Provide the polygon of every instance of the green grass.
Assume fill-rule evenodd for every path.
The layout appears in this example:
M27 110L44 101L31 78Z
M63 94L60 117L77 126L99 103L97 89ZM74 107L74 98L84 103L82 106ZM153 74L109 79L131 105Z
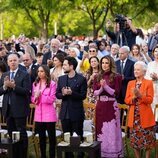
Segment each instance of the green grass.
M125 158L135 158L134 153L132 148L130 146L128 141L129 156L130 157L125 156ZM28 158L36 158L35 155L34 147L33 149L32 147L29 151L29 155ZM153 149L151 154L150 158L155 158L155 149ZM0 158L7 158L7 156L5 155L0 154ZM145 153L143 150L142 155L142 157L140 158L145 158ZM47 155L48 153L48 145L47 147ZM86 155L85 158L87 157Z
M129 157L125 156L125 158L135 158L133 149L130 147L129 140L128 142L128 147L129 153ZM29 158L35 158L35 154L34 150L31 150L29 154ZM155 158L155 149L153 149L151 154L150 158ZM142 151L142 157L140 158L145 158L145 153L146 152ZM48 151L48 147L47 145L47 149ZM85 158L87 157L86 155ZM48 153L48 152L47 151L47 153Z

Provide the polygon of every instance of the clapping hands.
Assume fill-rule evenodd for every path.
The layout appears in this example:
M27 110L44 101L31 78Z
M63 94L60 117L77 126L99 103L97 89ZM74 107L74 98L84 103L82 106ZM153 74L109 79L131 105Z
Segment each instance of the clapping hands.
M41 91L35 91L34 93L35 101L39 101L38 100L41 94Z
M134 88L133 92L136 99L137 98L141 98L141 94L138 88Z
M5 89L10 88L15 88L15 81L13 79L11 80L10 81L9 76L6 76L4 79L4 87Z
M71 95L72 93L72 91L70 87L63 87L62 90L62 94L63 96L67 95Z
M107 80L101 79L100 81L100 85L103 87L107 84L106 81Z
M151 73L150 76L154 82L155 81L158 80L158 75L155 73Z

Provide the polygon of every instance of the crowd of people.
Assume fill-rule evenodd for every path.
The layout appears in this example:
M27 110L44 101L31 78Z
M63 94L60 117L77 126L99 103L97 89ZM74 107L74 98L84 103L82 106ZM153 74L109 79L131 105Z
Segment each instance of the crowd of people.
M32 103L36 105L34 114L35 128L37 133L39 134L41 158L46 158L46 130L49 138L49 158L55 158L55 152L56 140L55 131L57 119L61 120L63 133L69 132L72 136L74 132L81 137L81 141L83 141L83 131L84 113L83 102L85 99L90 103L96 104L96 111L95 136L96 140L101 141L101 156L104 158L113 158L124 157L123 143L122 141L120 119L120 112L118 108L118 103L122 104L126 103L129 107L129 112L128 125L130 129L130 142L135 154L136 158L140 158L140 150L146 149L146 158L150 158L150 151L155 145L156 140L155 135L155 127L157 119L154 116L154 109L158 101L158 42L157 38L158 28L158 24L155 25L155 33L151 35L148 39L136 43L136 37L140 35L142 29L136 29L133 25L131 20L127 18L127 28L123 31L126 41L120 41L120 33L118 23L116 31L111 31L106 27L107 38L98 38L98 40L93 40L87 37L81 40L59 36L53 38L46 42L21 36L16 39L9 41L0 41L0 105L7 122L8 135L12 137L12 131L20 131L20 135L19 158L23 158L27 157L28 140L26 130L26 120L29 114L29 104ZM55 107L56 101L61 101L61 107L58 118ZM64 154L66 158L73 158L74 154L69 152ZM78 158L84 157L84 153L78 153Z

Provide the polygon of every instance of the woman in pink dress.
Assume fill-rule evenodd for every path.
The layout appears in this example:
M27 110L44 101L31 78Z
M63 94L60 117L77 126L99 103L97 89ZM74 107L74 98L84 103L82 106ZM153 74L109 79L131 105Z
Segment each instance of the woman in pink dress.
M101 70L99 74L94 81L94 95L97 96L96 115L96 136L97 140L102 142L101 145L101 153L102 157L107 158L116 158L123 157L123 151L122 146L123 148L122 140L120 122L120 112L117 105L118 105L117 102L116 98L117 98L120 92L121 88L121 84L122 80L121 76L116 73L116 68L114 60L111 56L104 56L100 61L100 66Z
M56 96L55 98L56 88L56 83L53 81L51 81L50 72L49 68L45 65L41 65L38 69L38 74L37 78L33 84L32 97L32 102L36 105L35 112L34 120L35 122L35 126L36 130L39 135L40 145L41 158L46 158L46 131L47 131L49 139L49 157L51 158L55 158L55 151L56 139L55 124L57 120L56 113L56 111L53 105L54 101L55 103Z

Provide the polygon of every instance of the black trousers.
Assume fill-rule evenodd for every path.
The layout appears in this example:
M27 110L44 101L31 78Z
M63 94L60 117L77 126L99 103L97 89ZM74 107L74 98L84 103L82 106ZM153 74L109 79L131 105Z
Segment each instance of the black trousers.
M16 158L27 158L27 153L28 143L28 139L26 129L26 117L18 118L11 117L7 117L6 119L7 123L7 127L10 138L12 138L12 132L15 131L19 131L20 133L20 144L18 148L15 152L16 152Z
M39 135L40 145L41 158L45 158L47 157L46 154L46 132L47 130L49 141L49 158L55 158L55 154L56 138L55 123L56 122L36 122L35 125L36 131Z
M73 121L69 120L71 119L66 119L61 121L62 125L62 128L64 133L69 132L71 133L69 134L73 135L74 132L76 132L78 136L79 135L81 137L81 141L82 141L84 140L83 135L83 121L85 120ZM65 158L72 158L74 157L72 153L65 153ZM82 153L78 153L77 157L79 158L83 158L84 156L84 154Z

